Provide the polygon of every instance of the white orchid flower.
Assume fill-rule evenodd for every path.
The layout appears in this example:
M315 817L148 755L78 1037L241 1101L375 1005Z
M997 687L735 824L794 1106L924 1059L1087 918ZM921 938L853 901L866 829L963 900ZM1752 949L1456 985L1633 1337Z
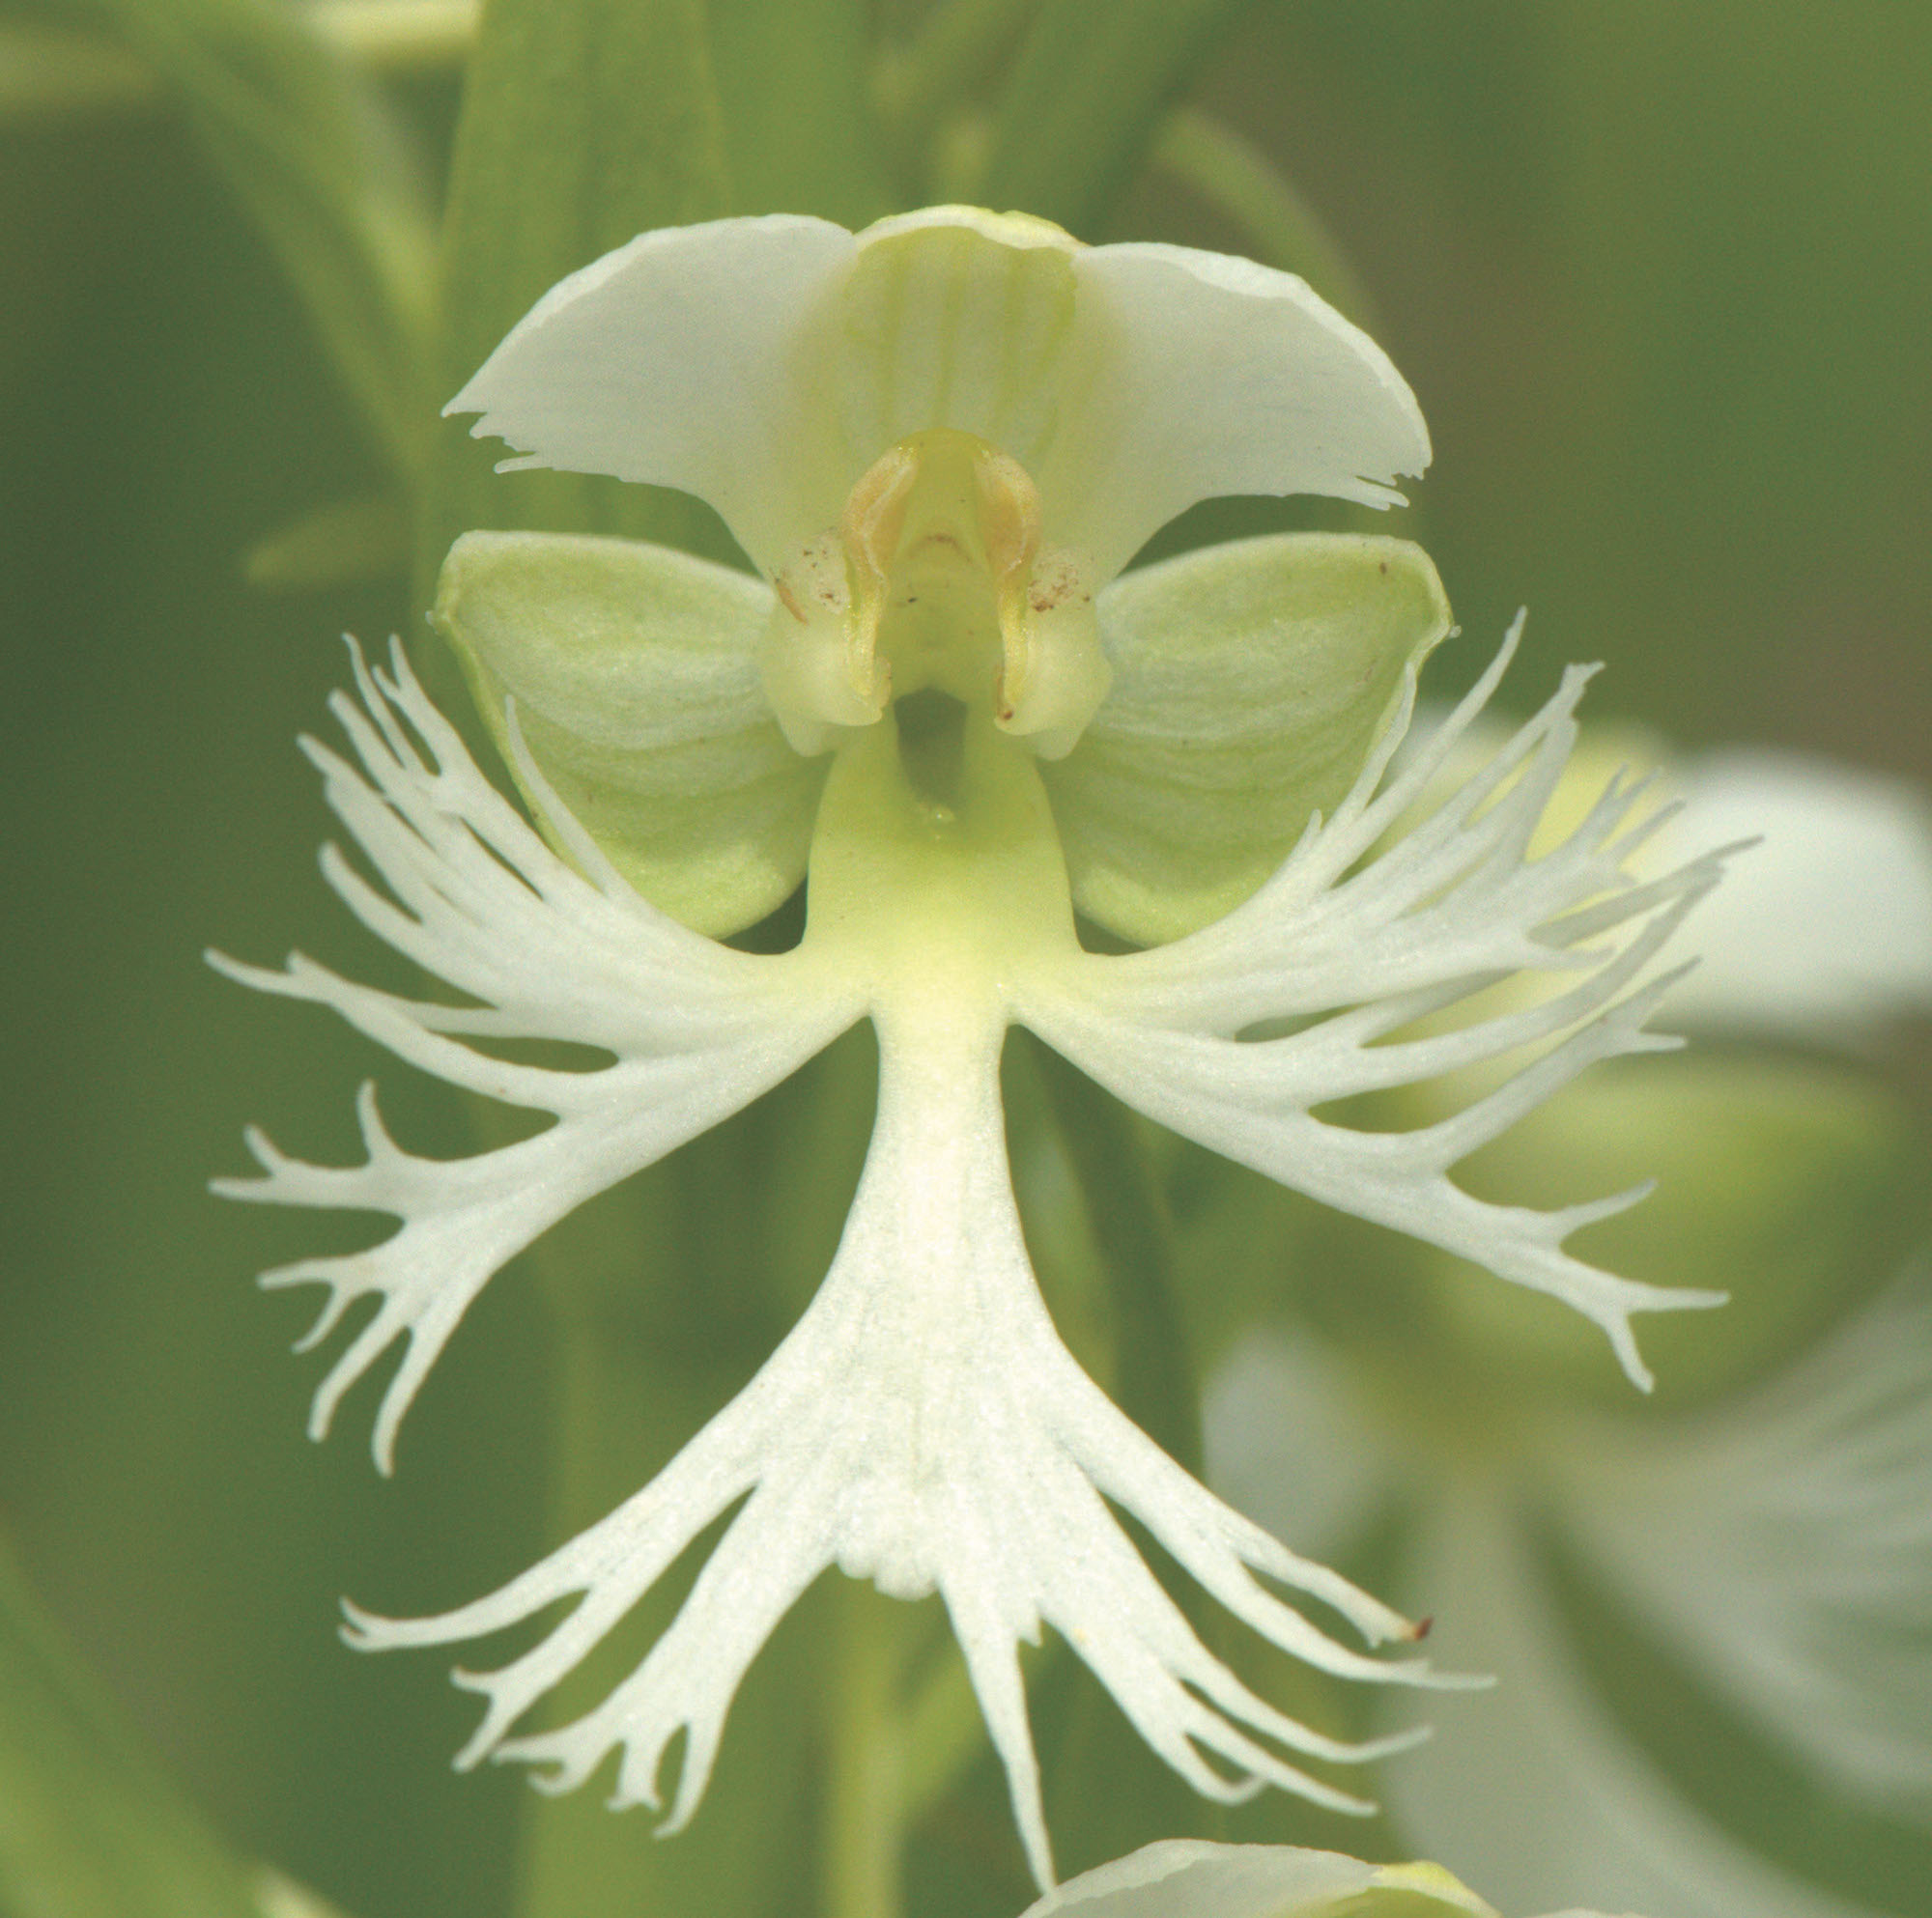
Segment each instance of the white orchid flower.
M1082 1875L1035 1903L1022 1918L1057 1918L1076 1912L1080 1918L1497 1918L1493 1908L1434 1864L1374 1865L1338 1853L1290 1847L1225 1845L1197 1841L1159 1842ZM1592 1918L1592 1914L1573 1909L1553 1918Z
M1775 1857L1688 1790L1639 1737L1600 1676L1567 1588L1579 1582L1825 1804L1857 1808L1867 1822L1932 1831L1932 1258L1921 1253L1804 1351L1719 1396L1640 1415L1485 1381L1473 1404L1445 1396L1436 1417L1388 1418L1388 1388L1310 1329L1281 1326L1242 1342L1216 1374L1207 1401L1209 1480L1242 1509L1297 1539L1336 1553L1399 1502L1411 1514L1406 1579L1441 1610L1444 1650L1501 1676L1492 1695L1448 1711L1450 1737L1389 1774L1389 1798L1405 1836L1515 1905L1574 1894L1683 1918L1865 1918L1918 1909L1922 1883L1874 1866L1864 1888L1814 1878L1798 1856ZM1698 924L1706 963L1669 1008L1672 1023L1765 1041L1867 1047L1890 1021L1932 1013L1932 812L1918 790L1816 760L1732 750L1669 771L1685 807L1662 831L1688 845L1756 820L1764 839L1726 878L1723 910ZM1785 1154L1782 1179L1808 1193L1857 1176L1839 1162L1809 1174L1775 1118L1744 1150ZM1819 1136L1875 1152L1856 1105ZM1640 1122L1629 1105L1606 1106L1599 1122L1607 1136ZM1744 1301L1766 1275L1738 1272ZM1835 1073L1816 1097L1832 1113Z
M382 1302L317 1393L313 1430L390 1344L405 1346L375 1426L381 1466L422 1376L490 1275L576 1204L739 1110L860 1019L878 1029L881 1086L869 1155L836 1260L813 1304L753 1381L632 1500L496 1594L427 1620L352 1615L352 1642L376 1650L479 1638L578 1599L531 1651L466 1684L489 1708L458 1763L516 1758L563 1790L621 1751L614 1803L660 1804L666 1746L687 1733L668 1826L698 1804L736 1685L774 1624L825 1565L949 1607L1039 1883L1053 1878L1016 1649L1052 1625L1093 1669L1150 1744L1202 1792L1234 1801L1270 1784L1345 1811L1368 1808L1286 1756L1360 1763L1413 1736L1345 1745L1285 1717L1204 1648L1108 1509L1117 1505L1256 1633L1327 1672L1375 1682L1437 1683L1420 1662L1380 1663L1315 1629L1279 1589L1326 1602L1375 1646L1418 1628L1213 1499L1116 1410L1063 1348L1030 1271L1007 1167L997 1068L1006 1029L1023 1023L1140 1111L1331 1203L1450 1248L1594 1318L1642 1383L1630 1316L1716 1299L1627 1283L1564 1254L1564 1237L1635 1194L1542 1214L1471 1199L1448 1171L1595 1058L1671 1044L1641 1030L1659 989L1624 990L1716 873L1707 860L1637 887L1624 875L1634 793L1616 784L1565 844L1532 862L1524 847L1571 747L1581 672L1421 827L1365 865L1488 700L1509 654L1395 776L1420 660L1448 628L1435 571L1414 548L1379 538L1269 538L1112 578L1162 521L1214 493L1315 491L1376 502L1429 455L1415 402L1378 349L1289 276L1163 245L1086 249L1043 223L949 209L850 234L811 218L746 219L644 236L548 294L452 404L540 461L685 488L717 504L765 578L618 541L471 534L451 553L437 615L465 657L549 845L487 781L397 657L335 703L355 762L310 744L330 802L382 885L331 851L327 876L363 924L465 997L461 1004L378 993L298 957L281 973L218 962L246 984L326 1004L406 1059L460 1086L555 1116L549 1131L454 1164L406 1153L362 1098L366 1164L321 1169L251 1139L265 1176L219 1185L241 1199L392 1213L402 1224L382 1245L267 1275L330 1289L316 1340L360 1297ZM560 1730L514 1730L707 1526L740 1505L670 1628L606 1702ZM1386 1136L1316 1115L1336 1099L1527 1049L1523 1070L1445 1123ZM1525 968L1568 982L1543 1005L1404 1039L1402 1030ZM757 957L713 942L767 913L810 871L808 930L794 951ZM510 1063L474 1044L515 1036L599 1047L611 1062L578 1072ZM1147 951L1108 957L1082 946L1075 911Z

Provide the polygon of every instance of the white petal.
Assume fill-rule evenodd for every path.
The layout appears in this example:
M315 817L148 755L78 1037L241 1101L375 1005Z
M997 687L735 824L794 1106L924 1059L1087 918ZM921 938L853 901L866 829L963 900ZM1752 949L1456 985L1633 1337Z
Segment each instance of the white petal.
M1497 1918L1492 1907L1435 1865L1376 1866L1340 1854L1291 1847L1214 1844L1201 1841L1163 1841L1095 1869L1051 1892L1028 1909L1022 1918L1055 1918L1075 1910L1085 1918L1421 1918L1425 1910ZM1554 1918L1593 1918L1575 1909Z
M331 847L324 859L329 883L372 932L479 1004L412 1001L349 981L297 954L277 973L210 955L219 971L261 990L325 1004L405 1059L465 1089L556 1115L553 1127L508 1147L448 1162L412 1156L386 1136L369 1086L358 1102L367 1158L361 1166L328 1169L287 1158L256 1132L248 1140L265 1176L214 1182L222 1196L267 1202L389 1213L402 1222L394 1236L362 1252L300 1262L264 1276L269 1286L322 1283L331 1295L305 1346L326 1338L357 1297L383 1301L317 1391L310 1431L322 1437L342 1396L398 1338L409 1343L375 1424L376 1461L388 1471L397 1426L419 1384L472 1298L500 1266L579 1203L715 1124L781 1080L860 1015L860 1003L797 960L737 954L687 930L639 898L556 805L552 815L584 870L568 867L487 781L395 651L393 678L355 661L361 707L338 693L333 704L362 769L309 741L331 805L388 888L376 888ZM466 1037L553 1039L605 1050L614 1058L601 1069L561 1070L511 1063L464 1042ZM534 790L554 802L526 755L520 769Z
M1887 1809L1932 1820L1932 1265L1922 1260L1896 1287L1836 1329L1828 1341L1758 1390L1703 1413L1654 1424L1592 1419L1568 1433L1550 1465L1566 1526L1607 1588L1620 1593L1673 1653L1795 1753L1828 1789L1875 1799Z
M1932 808L1922 792L1899 781L1797 756L1758 751L1725 753L1691 764L1682 776L1687 802L1671 836L1683 845L1762 836L1699 920L1700 969L1671 1005L1671 1021L1837 1042L1864 1038L1887 1020L1932 1011Z
M1270 1783L1339 1810L1369 1808L1283 1758L1284 1750L1345 1763L1382 1755L1410 1739L1350 1747L1304 1728L1248 1691L1202 1645L1108 1510L1109 1498L1145 1524L1186 1571L1271 1642L1330 1672L1380 1681L1433 1682L1421 1663L1378 1664L1321 1636L1254 1574L1320 1595L1374 1641L1413 1634L1406 1622L1323 1568L1301 1561L1188 1479L1106 1400L1064 1350L1029 1269L1006 1167L996 1065L1002 1020L987 1017L968 1058L910 1053L883 1035L879 1115L861 1186L831 1273L805 1316L752 1383L637 1497L499 1592L440 1617L398 1622L353 1614L354 1642L372 1649L449 1643L496 1632L580 1594L582 1602L532 1650L500 1671L461 1680L485 1694L490 1707L462 1763L493 1753L545 1766L557 1790L585 1779L613 1748L622 1750L616 1802L659 1803L663 1753L680 1728L691 1734L670 1821L679 1823L696 1804L735 1687L768 1630L820 1568L833 1564L896 1596L943 1595L1008 1777L1027 1855L1043 1886L1052 1867L1016 1653L1048 1623L1088 1662L1154 1749L1202 1791L1236 1800ZM556 1730L509 1737L512 1727L608 1632L707 1524L745 1498L674 1622L633 1675L587 1715Z
M881 222L857 237L820 220L782 214L646 233L553 288L449 405L540 464L672 486L708 499L767 574L791 546L835 525L855 480L894 442L943 426L973 433L1017 459L1038 482L1048 541L1087 550L1097 580L1117 572L1158 526L1196 500L1227 493L1321 493L1385 505L1393 479L1427 466L1429 439L1411 393L1378 347L1292 276L1227 257L1152 244L1085 249L1041 221L944 207Z
M1801 1881L1744 1847L1695 1808L1616 1726L1574 1656L1527 1539L1535 1519L1503 1487L1460 1481L1432 1497L1413 1580L1442 1611L1441 1640L1459 1658L1491 1661L1503 1677L1492 1695L1444 1708L1449 1724L1434 1748L1389 1772L1388 1794L1405 1838L1516 1912L1580 1896L1605 1910L1646 1911L1672 1918L1876 1918L1869 1908Z
M1388 764L1406 724L1413 671L1398 718L1332 819L1312 828L1267 886L1224 919L1177 943L1124 958L1084 955L1022 992L1014 1014L1116 1095L1170 1128L1339 1209L1407 1232L1573 1305L1603 1327L1633 1382L1649 1385L1628 1320L1634 1312L1717 1305L1722 1295L1635 1284L1583 1264L1560 1250L1568 1234L1640 1199L1642 1190L1547 1213L1483 1203L1455 1186L1447 1171L1597 1059L1677 1045L1642 1029L1670 976L1626 990L1719 870L1710 856L1640 887L1629 881L1623 862L1656 823L1631 828L1635 790L1615 781L1567 840L1532 862L1526 847L1575 742L1574 709L1588 674L1573 669L1557 693L1473 779L1368 864L1359 863L1424 790L1489 695L1511 653L1508 645L1469 697L1385 784ZM1416 1083L1540 1046L1528 1065L1447 1119L1412 1131L1371 1133L1315 1116L1316 1109L1359 1093ZM1406 1039L1389 1036L1466 1001L1516 973L1575 974L1577 982L1553 997ZM1314 1016L1285 1037L1242 1037L1257 1023Z
M1055 1918L1075 1910L1085 1918L1298 1918L1298 1913L1328 1913L1336 1901L1351 1899L1369 1890L1377 1868L1341 1854L1285 1847L1217 1845L1199 1841L1163 1841L1087 1873L1053 1891L1030 1907L1023 1918Z
M852 265L857 243L847 230L812 216L776 214L649 231L559 282L530 310L444 410L480 413L472 433L502 437L528 456L510 465L539 465L677 488L707 500L767 573L785 546L835 522L859 467L845 473L837 465L817 365L801 364L801 338L809 322Z
M1198 500L1236 494L1318 494L1380 505L1400 502L1394 479L1422 473L1432 458L1428 433L1414 396L1380 349L1296 278L1238 258L1155 243L1132 243L1093 249L1077 259L1075 329L1065 351L1069 371L1063 422L1035 472L1055 539L1092 551L1099 577L1110 577L1162 524Z

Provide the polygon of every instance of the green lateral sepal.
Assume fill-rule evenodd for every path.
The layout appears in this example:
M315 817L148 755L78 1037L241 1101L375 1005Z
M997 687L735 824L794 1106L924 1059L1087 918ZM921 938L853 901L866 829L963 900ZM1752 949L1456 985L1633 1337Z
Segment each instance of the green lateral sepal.
M1115 675L1111 692L1072 753L1043 768L1080 911L1110 930L1142 945L1174 940L1221 917L1262 886L1299 837L1311 815L1342 799L1386 720L1406 665L1420 662L1450 630L1449 606L1433 563L1418 546L1389 537L1292 533L1209 548L1121 577L1099 596L1100 635Z
M754 652L774 602L762 580L669 549L613 538L520 532L470 532L456 541L441 570L432 620L457 649L497 743L507 748L507 702L512 702L531 756L563 804L641 894L696 931L722 937L754 922L782 903L801 882L826 762L804 759L785 743L759 684ZM540 801L526 792L541 825L555 838Z

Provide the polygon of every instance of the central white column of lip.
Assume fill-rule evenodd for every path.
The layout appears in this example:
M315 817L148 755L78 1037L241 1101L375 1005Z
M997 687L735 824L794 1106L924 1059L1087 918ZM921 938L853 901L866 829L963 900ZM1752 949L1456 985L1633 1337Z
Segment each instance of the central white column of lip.
M841 1570L901 1599L941 1591L1009 1783L1029 1861L1042 1883L1053 1874L1015 1646L1037 1638L1048 1597L1040 1567L1052 1558L1072 1468L1050 1434L1053 1408L1092 1391L1061 1344L1032 1275L1009 1174L998 1066L1015 983L1080 955L1061 845L1033 753L996 727L990 707L947 703L917 717L891 710L838 751L821 805L808 883L808 929L799 956L863 983L879 1037L880 1084L872 1140L838 1257L792 1340L810 1355L817 1400L807 1416L817 1459L838 1487L828 1541Z
M808 928L797 957L863 992L879 1036L880 1083L872 1141L837 1258L788 1345L809 1363L813 1393L789 1419L828 1494L826 1545L842 1571L901 1598L943 1593L1009 1787L1030 1863L1043 1884L1053 1874L1015 1646L1037 1637L1059 1532L1094 1496L1052 1436L1048 1403L1079 1403L1094 1391L1061 1345L1031 1271L1008 1171L998 1064L1017 985L1080 957L1062 845L1036 752L1071 746L1107 687L1090 599L1043 604L1036 495L1020 468L964 435L943 432L895 447L857 487L838 543L820 542L810 571L781 581L764 663L772 697L820 697L818 710L786 719L795 743L836 745L808 864Z
M846 1536L845 1568L907 1594L930 1588L931 1567L946 1557L918 1486L958 1437L952 1405L992 1354L955 1348L967 1332L981 1344L1000 1327L1019 1349L1050 1330L1024 1256L1006 1164L998 1062L1015 982L1079 954L1063 851L1031 742L1007 730L1003 685L1012 654L1000 601L1037 550L1023 516L1025 477L1009 462L989 472L983 450L961 435L937 435L869 475L853 567L870 602L878 665L896 694L876 722L844 732L821 803L808 875L808 928L800 956L864 990L880 1038L880 1100L871 1149L830 1290L860 1271L891 1268L895 1283L852 1303L867 1322L857 1340L893 1356L884 1371L903 1386L882 1397L870 1483L899 1483L921 1519L909 1532L903 1504L864 1546L864 1515Z

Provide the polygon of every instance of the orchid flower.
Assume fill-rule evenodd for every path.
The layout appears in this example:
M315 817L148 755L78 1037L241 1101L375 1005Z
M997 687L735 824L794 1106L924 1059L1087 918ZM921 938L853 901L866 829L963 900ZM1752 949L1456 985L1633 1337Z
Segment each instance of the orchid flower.
M1449 1170L1598 1058L1674 1044L1642 1030L1662 985L1626 990L1717 872L1710 859L1631 884L1634 789L1614 782L1574 834L1539 860L1524 850L1574 740L1579 670L1453 797L1373 859L1491 698L1512 648L1396 771L1422 659L1449 628L1434 568L1412 546L1359 536L1264 538L1117 577L1150 533L1200 497L1313 492L1380 505L1430 452L1414 399L1381 352L1293 277L1162 244L1086 248L1041 221L947 208L850 233L810 217L748 218L644 235L548 293L451 404L537 463L686 489L721 511L760 578L644 545L525 534L469 534L446 562L435 618L459 649L540 832L490 784L397 653L333 705L353 756L308 743L330 804L376 877L330 850L327 880L365 926L464 997L459 1003L375 991L298 956L280 973L216 960L244 984L327 1005L411 1063L470 1091L554 1116L548 1131L456 1163L416 1158L390 1139L365 1087L363 1165L317 1168L250 1136L263 1176L218 1183L233 1198L394 1214L392 1238L265 1277L329 1290L314 1343L359 1299L380 1301L316 1394L313 1432L390 1345L404 1347L375 1424L384 1471L410 1400L472 1298L501 1265L585 1199L737 1112L861 1019L877 1029L880 1083L871 1147L837 1256L813 1304L755 1377L642 1491L497 1592L433 1618L394 1621L351 1608L348 1636L370 1650L467 1642L578 1602L532 1649L496 1672L458 1675L488 1706L458 1763L520 1759L561 1791L620 1753L614 1799L693 1815L741 1677L780 1618L828 1565L896 1596L945 1599L1040 1885L1054 1876L1017 1653L1049 1624L1086 1660L1154 1751L1202 1792L1232 1802L1271 1785L1343 1811L1371 1808L1295 1762L1377 1759L1420 1735L1346 1744L1285 1716L1205 1649L1108 1508L1132 1515L1208 1593L1264 1638L1326 1672L1370 1682L1459 1683L1339 1644L1281 1596L1320 1599L1376 1647L1421 1628L1231 1510L1167 1457L1086 1377L1060 1341L1031 1272L1007 1166L997 1066L1007 1028L1020 1023L1143 1114L1328 1203L1465 1255L1592 1318L1641 1385L1632 1314L1716 1304L1717 1294L1634 1285L1565 1254L1565 1236L1640 1193L1539 1213L1471 1199ZM737 1508L671 1626L605 1702L554 1731L516 1728L709 1525ZM1526 1063L1453 1117L1402 1135L1357 1131L1320 1111L1348 1096L1514 1055ZM809 878L807 931L793 951L759 956L721 945ZM514 1037L596 1047L610 1062L577 1071L507 1061L485 1047ZM1441 1018L1525 969L1562 984L1528 1010ZM1080 917L1140 951L1089 950ZM659 1776L677 1734L687 1736L673 1792Z
M1674 1405L1634 1409L1491 1371L1474 1391L1422 1400L1304 1325L1247 1337L1218 1369L1207 1396L1209 1479L1244 1511L1338 1554L1399 1505L1406 1511L1407 1581L1442 1609L1444 1641L1462 1658L1505 1669L1496 1693L1460 1713L1453 1739L1389 1773L1391 1808L1405 1836L1514 1904L1531 1907L1567 1893L1689 1918L1869 1918L1921 1908L1923 1865L1870 1863L1860 1880L1797 1833L1781 1856L1667 1765L1603 1670L1600 1618L1621 1618L1660 1669L1687 1675L1697 1704L1825 1807L1845 1807L1861 1848L1888 1827L1915 1833L1921 1861L1932 1821L1932 1259L1922 1248L1894 1266L1870 1228L1923 1181L1923 1150L1874 1087L1818 1056L1830 1045L1863 1052L1904 1014L1932 1014L1932 804L1905 784L1794 756L1734 751L1665 770L1684 805L1662 833L1695 845L1756 821L1765 840L1732 874L1699 933L1706 959L1670 1023L1810 1051L1803 1064L1758 1057L1704 1104L1665 1114L1634 1088L1535 1116L1519 1149L1608 1156L1621 1137L1675 1135L1662 1166L1706 1187L1702 1210L1758 1210L1768 1190L1795 1192L1799 1266L1820 1266L1796 1303L1800 1330L1817 1323L1820 1285L1853 1294L1833 1324L1793 1352L1789 1305L1775 1343L1750 1331L1792 1283L1751 1252L1776 1226L1744 1236L1739 1303L1719 1386ZM1546 1381L1553 1369L1548 1334L1528 1330Z

